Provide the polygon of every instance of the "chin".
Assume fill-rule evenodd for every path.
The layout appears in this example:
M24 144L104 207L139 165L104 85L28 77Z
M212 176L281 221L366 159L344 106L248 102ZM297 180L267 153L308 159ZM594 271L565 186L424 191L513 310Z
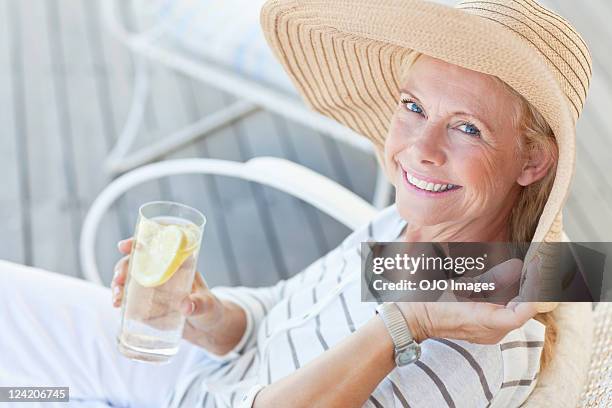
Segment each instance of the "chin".
M414 203L408 203L406 200L396 196L396 207L401 217L408 222L422 226L430 226L439 224L448 221L448 217L440 211L430 207L424 208L419 206L415 206Z

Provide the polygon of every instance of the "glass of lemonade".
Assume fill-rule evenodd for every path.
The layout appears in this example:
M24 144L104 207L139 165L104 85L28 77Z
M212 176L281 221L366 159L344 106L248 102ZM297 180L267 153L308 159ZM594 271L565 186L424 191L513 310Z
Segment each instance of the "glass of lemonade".
M139 210L121 309L122 315L120 331L117 338L119 351L129 358L142 361L162 363L168 361L178 350L185 322L179 308L182 300L191 293L203 231L206 219L202 213L188 206L173 202L157 201L143 204Z

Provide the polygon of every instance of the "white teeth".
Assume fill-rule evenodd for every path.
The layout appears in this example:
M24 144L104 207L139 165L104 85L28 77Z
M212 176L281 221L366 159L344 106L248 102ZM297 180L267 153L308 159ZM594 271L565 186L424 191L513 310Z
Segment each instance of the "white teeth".
M410 183L415 186L423 190L435 192L442 192L453 188L455 185L451 184L445 185L447 184L441 185L443 184L436 184L422 180L420 180L413 176L407 174L407 178Z

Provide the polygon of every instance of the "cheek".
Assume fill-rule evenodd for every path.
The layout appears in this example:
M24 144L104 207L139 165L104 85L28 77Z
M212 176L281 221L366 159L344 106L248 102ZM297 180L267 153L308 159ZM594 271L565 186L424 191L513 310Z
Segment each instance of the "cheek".
M464 152L460 159L455 161L458 172L465 181L465 186L472 186L468 190L473 197L478 200L491 201L502 200L514 184L517 176L516 169L516 159L513 157L501 152L487 152L480 149L474 149L470 152Z
M396 111L391 120L389 130L385 144L385 154L388 160L394 161L396 155L409 147L409 141L413 133L414 135L415 129L417 124L408 120L408 117L400 112Z
M401 127L398 122L395 114L391 121L388 134L384 144L385 164L388 170L396 170L397 165L396 158L399 153L406 148Z

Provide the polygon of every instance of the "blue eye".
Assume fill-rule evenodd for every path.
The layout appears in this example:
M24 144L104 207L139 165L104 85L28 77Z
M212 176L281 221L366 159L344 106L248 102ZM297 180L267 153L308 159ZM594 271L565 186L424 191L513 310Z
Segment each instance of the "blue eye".
M412 112L419 114L423 114L423 109L416 103L406 99L402 99L401 102L406 108Z
M419 113L419 114L423 113L423 111L420 106L419 106L415 103L410 103L408 106L408 107L412 112Z
M481 133L479 129L474 125L470 123L466 123L461 125L457 128L463 132L470 135L476 136L480 136Z

